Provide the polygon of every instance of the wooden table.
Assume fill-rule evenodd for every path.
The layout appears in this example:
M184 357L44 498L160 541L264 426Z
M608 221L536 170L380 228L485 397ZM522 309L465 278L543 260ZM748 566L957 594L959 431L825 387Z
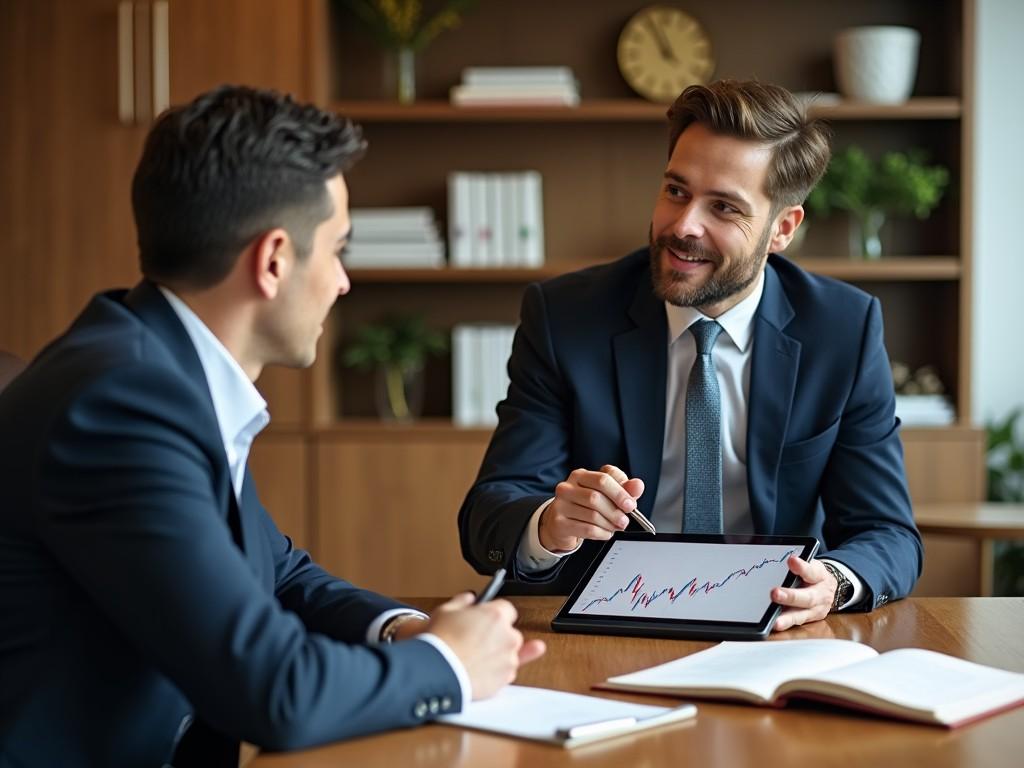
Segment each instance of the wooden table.
M640 768L659 766L715 766L773 768L780 765L814 768L886 765L973 768L1022 765L1024 751L1024 707L954 731L884 720L818 705L794 705L778 710L742 705L699 702L697 720L569 751L556 747L436 725L363 738L297 753L260 755L249 764L252 768L288 768L445 766L471 768L545 768L553 766ZM869 614L844 614L786 633L772 641L817 637L836 637L862 641L881 651L902 647L923 647L1024 674L1024 598L918 598L895 602ZM548 625L561 603L560 598L513 598L520 612L520 626L528 637L540 637L549 644L546 656L521 671L518 683L671 706L673 699L592 692L589 686L612 675L634 671L709 647L709 643L699 642L555 634ZM424 599L409 601L427 610L440 601Z
M993 539L1024 539L1024 504L1004 503L937 503L914 505L915 522L922 533L971 538L978 543L979 582L981 595L988 596L992 594L993 569Z

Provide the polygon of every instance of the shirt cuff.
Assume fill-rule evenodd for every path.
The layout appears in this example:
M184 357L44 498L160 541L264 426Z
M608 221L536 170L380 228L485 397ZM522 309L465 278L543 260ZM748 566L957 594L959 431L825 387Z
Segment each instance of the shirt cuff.
M381 644L381 632L389 620L399 615L409 615L419 617L425 620L429 620L429 616L422 612L408 608L399 608L386 611L378 616L370 625L367 631L366 638L367 643L371 645Z
M544 548L540 541L539 534L539 523L541 515L554 499L552 498L540 505L528 521L525 534L521 539L516 556L520 570L526 573L539 573L550 569L562 558L576 552L582 544L582 540L574 550L558 553L554 553Z
M423 633L409 639L413 640L421 640L430 644L445 658L457 679L461 694L461 706L464 710L472 700L472 687L466 668L459 658L441 638L431 633ZM447 714L455 714L454 711Z
M847 566L839 561L828 558L819 558L823 561L826 561L835 567L849 579L853 586L853 591L849 600L837 607L836 611L841 611L849 606L855 605L859 602L865 592L863 584L857 575Z

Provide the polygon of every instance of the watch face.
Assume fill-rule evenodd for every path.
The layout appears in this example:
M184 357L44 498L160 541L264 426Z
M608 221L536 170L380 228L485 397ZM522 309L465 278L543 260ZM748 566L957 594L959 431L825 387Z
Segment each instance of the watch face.
M687 85L706 83L714 68L710 42L698 22L687 14L677 9L664 6L651 6L640 11L628 21L620 35L617 52L619 68L628 84L641 95L653 102L671 103Z

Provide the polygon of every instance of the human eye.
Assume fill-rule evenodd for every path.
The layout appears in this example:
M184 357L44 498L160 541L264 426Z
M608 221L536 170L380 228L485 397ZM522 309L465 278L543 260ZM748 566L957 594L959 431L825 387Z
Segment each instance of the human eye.
M736 207L724 201L720 200L713 204L714 209L723 214L736 214L740 212Z
M666 195L671 198L683 198L686 194L684 189L677 184L672 182L666 182L664 190Z

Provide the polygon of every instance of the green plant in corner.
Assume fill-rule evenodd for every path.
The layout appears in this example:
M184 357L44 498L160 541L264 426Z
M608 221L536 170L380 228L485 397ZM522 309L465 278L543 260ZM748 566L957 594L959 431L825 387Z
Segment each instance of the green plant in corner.
M887 152L876 163L859 147L851 146L834 155L823 178L807 197L806 206L813 216L826 217L837 209L849 212L852 222L858 225L856 237L851 233L851 253L868 258L878 258L881 254L880 229L888 215L913 215L920 219L927 218L940 201L949 181L949 170L941 165L928 165L924 151L916 149L905 152Z
M380 374L385 400L391 415L398 420L409 420L415 415L410 404L406 386L412 376L420 376L428 356L442 354L447 348L447 337L441 332L427 326L422 315L391 315L378 323L364 325L357 329L354 338L345 348L342 358L343 365L364 371L377 370Z
M1017 423L1022 414L1022 409L1018 408L1011 412L1004 420L987 426L987 444L988 500L996 502L1024 502L1024 431ZM1024 595L1024 545L1013 542L997 542L995 548L993 590L995 595Z

